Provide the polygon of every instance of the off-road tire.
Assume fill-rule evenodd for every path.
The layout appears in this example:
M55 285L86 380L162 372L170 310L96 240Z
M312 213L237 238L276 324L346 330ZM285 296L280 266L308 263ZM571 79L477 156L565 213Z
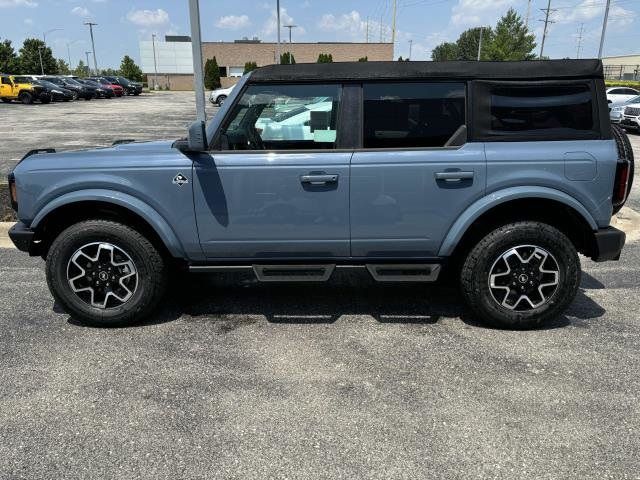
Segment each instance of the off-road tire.
M21 92L18 97L19 101L23 104L27 105L33 103L33 96L28 92Z
M500 328L515 329L529 329L539 327L562 314L574 299L580 286L581 271L580 262L575 247L563 233L548 224L531 221L522 221L501 226L485 236L468 253L461 270L461 290L467 305L476 318L483 322ZM492 296L489 286L490 271L497 259L505 252L518 245L532 245L541 247L551 254L557 262L559 269L559 283L553 295L543 304L537 308L525 311L515 311L502 306Z
M57 302L76 320L84 324L99 327L113 327L131 325L142 321L149 316L161 301L167 282L167 268L160 252L146 237L131 227L113 221L103 220L89 220L72 225L59 234L50 247L46 260L46 273L48 286ZM136 290L128 301L114 308L102 309L85 302L73 291L67 277L67 268L72 255L81 247L92 242L109 242L126 252L134 263L138 273L138 282Z
M612 131L613 137L616 143L619 158L630 162L630 172L628 190L630 192L633 185L635 165L634 164L634 152L626 131L622 128L616 125L612 125ZM624 205L614 206L613 213L615 214L619 212Z

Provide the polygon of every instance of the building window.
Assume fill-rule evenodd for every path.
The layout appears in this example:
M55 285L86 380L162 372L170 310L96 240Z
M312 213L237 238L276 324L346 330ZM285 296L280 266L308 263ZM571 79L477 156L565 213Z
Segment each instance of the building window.
M465 124L465 84L445 82L413 83L372 83L363 85L364 105L364 121L363 144L364 148L442 147L461 126Z
M229 67L228 70L228 76L231 77L239 77L243 76L244 72L244 67Z
M311 84L307 85L252 85L247 88L231 112L222 131L220 148L224 150L284 150L307 149L335 149L337 133L337 118L341 89L339 85L325 84Z

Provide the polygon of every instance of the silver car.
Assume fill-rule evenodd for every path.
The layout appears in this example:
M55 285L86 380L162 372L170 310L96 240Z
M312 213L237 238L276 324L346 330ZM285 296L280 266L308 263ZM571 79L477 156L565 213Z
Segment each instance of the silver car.
M623 118L625 109L628 105L636 104L640 104L640 96L636 96L626 101L609 104L610 119L612 123L616 124L620 124Z

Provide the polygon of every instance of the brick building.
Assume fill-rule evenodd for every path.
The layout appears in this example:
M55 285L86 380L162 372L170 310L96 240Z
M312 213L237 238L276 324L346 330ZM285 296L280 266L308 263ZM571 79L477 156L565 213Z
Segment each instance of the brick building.
M163 87L167 86L173 90L189 90L193 88L193 69L190 37L166 37L164 42L155 41L155 67L154 63L154 44L150 41L140 41L141 64L143 72L148 75L149 83L153 84L154 72L157 67L157 84ZM221 82L224 87L235 84L244 71L245 62L256 62L259 67L275 63L277 44L270 42L262 42L256 39L244 39L231 42L203 42L203 57L204 61L215 56L221 71ZM316 43L281 43L281 53L292 52L297 63L315 63L320 53L331 54L334 62L355 61L365 56L371 61L384 61L393 60L393 45L389 43L357 43L335 42L320 42Z

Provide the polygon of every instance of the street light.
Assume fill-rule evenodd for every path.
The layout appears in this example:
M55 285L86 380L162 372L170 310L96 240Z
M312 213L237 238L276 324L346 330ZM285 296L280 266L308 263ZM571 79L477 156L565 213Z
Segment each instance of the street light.
M80 40L74 40L74 41L66 43L67 48L69 65L69 69L71 69L71 62L70 49L70 45L74 45L73 44L78 42Z
M155 46L155 42L156 34L152 34L152 47L153 51L154 69L155 74L154 77L154 90L158 90L157 77L158 73L157 68L156 51Z
M43 32L43 42L44 46L39 46L38 48L39 58L41 66L41 72L43 76L44 74L44 69L42 56L41 49L46 47L46 35L55 31L60 31L63 29L61 28L55 28L49 30L45 32Z

